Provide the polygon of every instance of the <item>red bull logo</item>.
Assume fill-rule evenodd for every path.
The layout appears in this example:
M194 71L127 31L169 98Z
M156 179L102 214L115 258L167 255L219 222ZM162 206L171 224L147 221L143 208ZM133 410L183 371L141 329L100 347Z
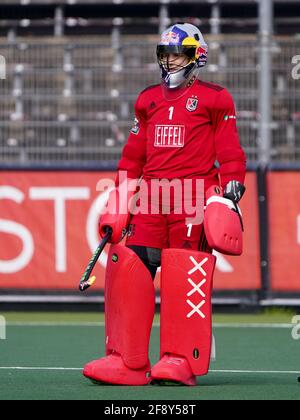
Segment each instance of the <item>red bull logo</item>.
M197 56L198 57L202 59L206 58L207 56L207 50L204 48L200 46L197 50L196 54Z
M180 41L180 36L179 34L172 31L162 35L162 43L165 44L178 44Z

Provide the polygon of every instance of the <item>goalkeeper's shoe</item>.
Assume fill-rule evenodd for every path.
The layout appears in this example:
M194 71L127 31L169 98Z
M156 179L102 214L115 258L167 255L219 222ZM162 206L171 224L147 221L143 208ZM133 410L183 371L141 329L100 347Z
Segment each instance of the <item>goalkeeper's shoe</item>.
M94 382L100 384L102 383L120 385L130 385L134 386L147 385L151 382L150 373L151 369L150 364L140 369L131 369L126 366L121 356L117 353L113 353L98 360L89 363L84 367L83 375Z
M151 378L153 384L166 385L183 385L196 386L196 378L186 358L175 355L167 354L154 366L151 372Z

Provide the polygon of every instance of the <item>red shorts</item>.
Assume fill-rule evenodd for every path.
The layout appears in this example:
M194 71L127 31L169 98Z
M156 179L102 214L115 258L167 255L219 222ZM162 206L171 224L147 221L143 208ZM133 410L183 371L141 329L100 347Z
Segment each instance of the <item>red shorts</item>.
M204 193L202 184L202 191L198 191L196 187L196 179L194 179L190 194L184 197L185 201L183 206L183 198L182 191L178 194L171 189L170 195L164 198L161 190L159 195L155 194L148 180L146 191L140 190L138 204L145 203L144 210L133 216L129 228L126 245L130 245L143 246L162 249L169 248L188 249L197 250L205 252L211 252L206 240L203 225L203 210L202 215L198 214L204 207ZM212 184L216 184L216 180L205 179L205 190ZM191 206L187 207L188 204L192 205L192 209L197 209L197 211L191 210ZM168 211L164 211L163 208L168 208ZM190 210L190 214L186 213ZM153 213L152 209L156 210Z
M210 253L211 251L207 243L204 231L203 224L197 225L186 224L186 215L171 214L165 215L148 215L138 214L133 217L130 225L126 243L126 245L135 245L163 249L167 248L188 249L196 250Z

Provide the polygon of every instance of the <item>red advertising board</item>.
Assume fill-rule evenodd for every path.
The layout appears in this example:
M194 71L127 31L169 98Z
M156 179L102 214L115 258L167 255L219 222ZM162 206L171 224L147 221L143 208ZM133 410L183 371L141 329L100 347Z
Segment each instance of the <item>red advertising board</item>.
M114 179L115 173L73 172L32 172L9 171L1 172L0 181L0 288L41 289L60 289L77 290L79 280L99 242L97 231L98 215L104 200L104 194L98 192L96 187L99 181L105 179ZM215 289L259 289L261 284L259 265L259 243L256 175L250 172L247 176L247 193L241 207L243 212L245 224L245 251L242 257L219 256L215 284ZM104 287L104 276L107 252L104 252L95 271L97 278L96 290Z
M300 291L299 269L300 267L300 172L274 172L268 174L269 215L270 235L270 263L271 285L273 291Z

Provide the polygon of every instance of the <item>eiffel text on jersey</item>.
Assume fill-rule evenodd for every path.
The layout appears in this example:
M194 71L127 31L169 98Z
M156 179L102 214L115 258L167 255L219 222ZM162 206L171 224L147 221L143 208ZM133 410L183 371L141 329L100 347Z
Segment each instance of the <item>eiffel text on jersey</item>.
M156 125L155 134L155 140L154 147L167 147L180 148L184 147L185 139L185 125Z

